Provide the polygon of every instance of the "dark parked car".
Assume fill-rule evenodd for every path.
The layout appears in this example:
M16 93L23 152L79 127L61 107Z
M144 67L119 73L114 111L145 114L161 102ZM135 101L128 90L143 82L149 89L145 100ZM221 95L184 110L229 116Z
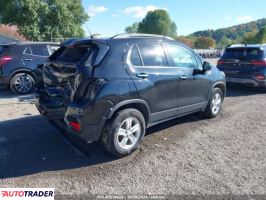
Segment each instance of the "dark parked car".
M266 45L232 45L226 49L224 53L218 62L218 68L223 71L226 75L226 82L231 83L243 84L252 86L257 87L266 87Z
M16 43L5 45L0 45L0 87L10 87L15 93L24 94L28 93L32 91L34 87L35 80L37 76L34 72L37 66L46 62L47 62L47 59L59 45L50 43L23 42L21 43Z
M177 117L196 112L203 111L208 118L216 117L220 111L226 89L224 74L216 68L205 62L192 50L183 44L164 36L124 34L108 39L86 39L74 41L68 47L64 46L52 55L49 62L43 66L44 85L36 90L36 106L42 114L55 121L62 121L68 134L74 135L88 142L93 142L101 139L108 152L120 157L132 153L139 145L145 133L146 128Z

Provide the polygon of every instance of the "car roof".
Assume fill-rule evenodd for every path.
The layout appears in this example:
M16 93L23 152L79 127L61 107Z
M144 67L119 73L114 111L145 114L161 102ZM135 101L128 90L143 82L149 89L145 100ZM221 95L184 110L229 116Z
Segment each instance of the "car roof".
M240 48L265 48L266 46L266 44L235 44L233 45L232 45L226 48L229 48L227 49Z
M32 45L50 45L59 46L59 45L58 43L46 42L13 42L15 43L4 44L0 44L0 46L6 46L6 47L10 46L14 46L19 45L17 46Z
M59 43L45 42L19 42L15 44L19 45L59 45Z
M173 42L187 47L187 45L181 42L167 36L150 34L121 34L112 37L106 38L87 38L77 39L75 40L71 39L70 42L66 41L65 43L69 45L66 46L76 45L85 44L93 42L103 43L106 44L110 44L118 42L121 43L125 43L144 42L148 42L146 41L153 42L159 42L163 41L168 42Z

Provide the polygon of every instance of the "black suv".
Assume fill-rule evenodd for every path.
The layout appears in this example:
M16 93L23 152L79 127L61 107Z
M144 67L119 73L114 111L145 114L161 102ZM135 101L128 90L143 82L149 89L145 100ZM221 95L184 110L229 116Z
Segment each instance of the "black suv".
M50 43L23 42L21 43L16 43L4 45L0 45L0 87L3 88L10 86L13 92L17 93L22 94L28 93L32 91L34 86L35 80L38 77L34 71L38 65L47 62L47 58L59 47L59 45Z
M72 134L88 142L101 140L108 151L117 156L124 156L133 152L139 145L145 133L146 128L171 119L188 114L201 111L208 117L216 117L220 111L226 90L225 77L218 69L203 61L195 52L185 45L167 37L154 35L123 34L109 39L84 39L70 42L67 46L63 46L51 56L48 63L43 66L44 85L37 88L36 95L36 105L40 113L55 121L61 121L64 125L67 134Z
M222 56L218 62L217 67L221 70L226 74L226 82L231 83L243 84L252 86L257 87L266 87L266 45L261 45L257 44L255 45L233 45L227 48Z

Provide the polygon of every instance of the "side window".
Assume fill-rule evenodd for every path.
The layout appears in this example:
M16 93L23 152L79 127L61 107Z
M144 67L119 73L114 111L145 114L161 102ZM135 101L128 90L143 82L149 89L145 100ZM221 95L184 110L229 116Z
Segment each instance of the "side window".
M47 46L45 45L32 45L31 47L32 53L33 55L40 56L49 56L49 52Z
M195 56L191 51L184 47L178 45L172 44L167 44L164 46L166 46L170 59L171 66L177 67L194 68L199 68L196 61Z
M134 46L131 51L130 57L130 61L132 65L137 66L143 66L138 50L136 46Z
M31 55L32 53L30 47L26 47L25 51L24 49L24 54L28 54Z
M54 52L59 49L59 46L56 46L50 45L51 53L55 53Z
M203 65L202 67L203 63L203 62L201 58L197 55L195 55L197 62L198 66L199 67L195 69L203 70Z
M140 44L138 45L143 62L144 66L168 66L163 48L162 47L160 44Z

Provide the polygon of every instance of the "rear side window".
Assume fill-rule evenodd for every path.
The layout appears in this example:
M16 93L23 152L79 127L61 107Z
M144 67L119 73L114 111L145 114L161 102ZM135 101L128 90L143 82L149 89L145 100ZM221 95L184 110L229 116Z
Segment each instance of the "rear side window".
M88 54L90 50L90 47L88 46L80 46L76 47L69 47L63 51L62 55L60 56L58 60L62 62L71 63L73 64L78 62L82 60L86 54Z
M31 48L32 54L38 56L49 56L49 52L47 46L45 45L32 45Z
M28 47L27 47L24 52L26 54L27 54L31 55L32 53L30 48Z
M136 46L134 46L131 51L130 60L132 64L132 65L137 66L141 66L143 65L139 54L138 50Z
M222 57L224 59L240 59L244 58L249 59L262 59L263 57L264 52L259 48L227 48Z
M144 66L168 66L163 48L162 47L160 44L139 44L138 46L143 62Z

